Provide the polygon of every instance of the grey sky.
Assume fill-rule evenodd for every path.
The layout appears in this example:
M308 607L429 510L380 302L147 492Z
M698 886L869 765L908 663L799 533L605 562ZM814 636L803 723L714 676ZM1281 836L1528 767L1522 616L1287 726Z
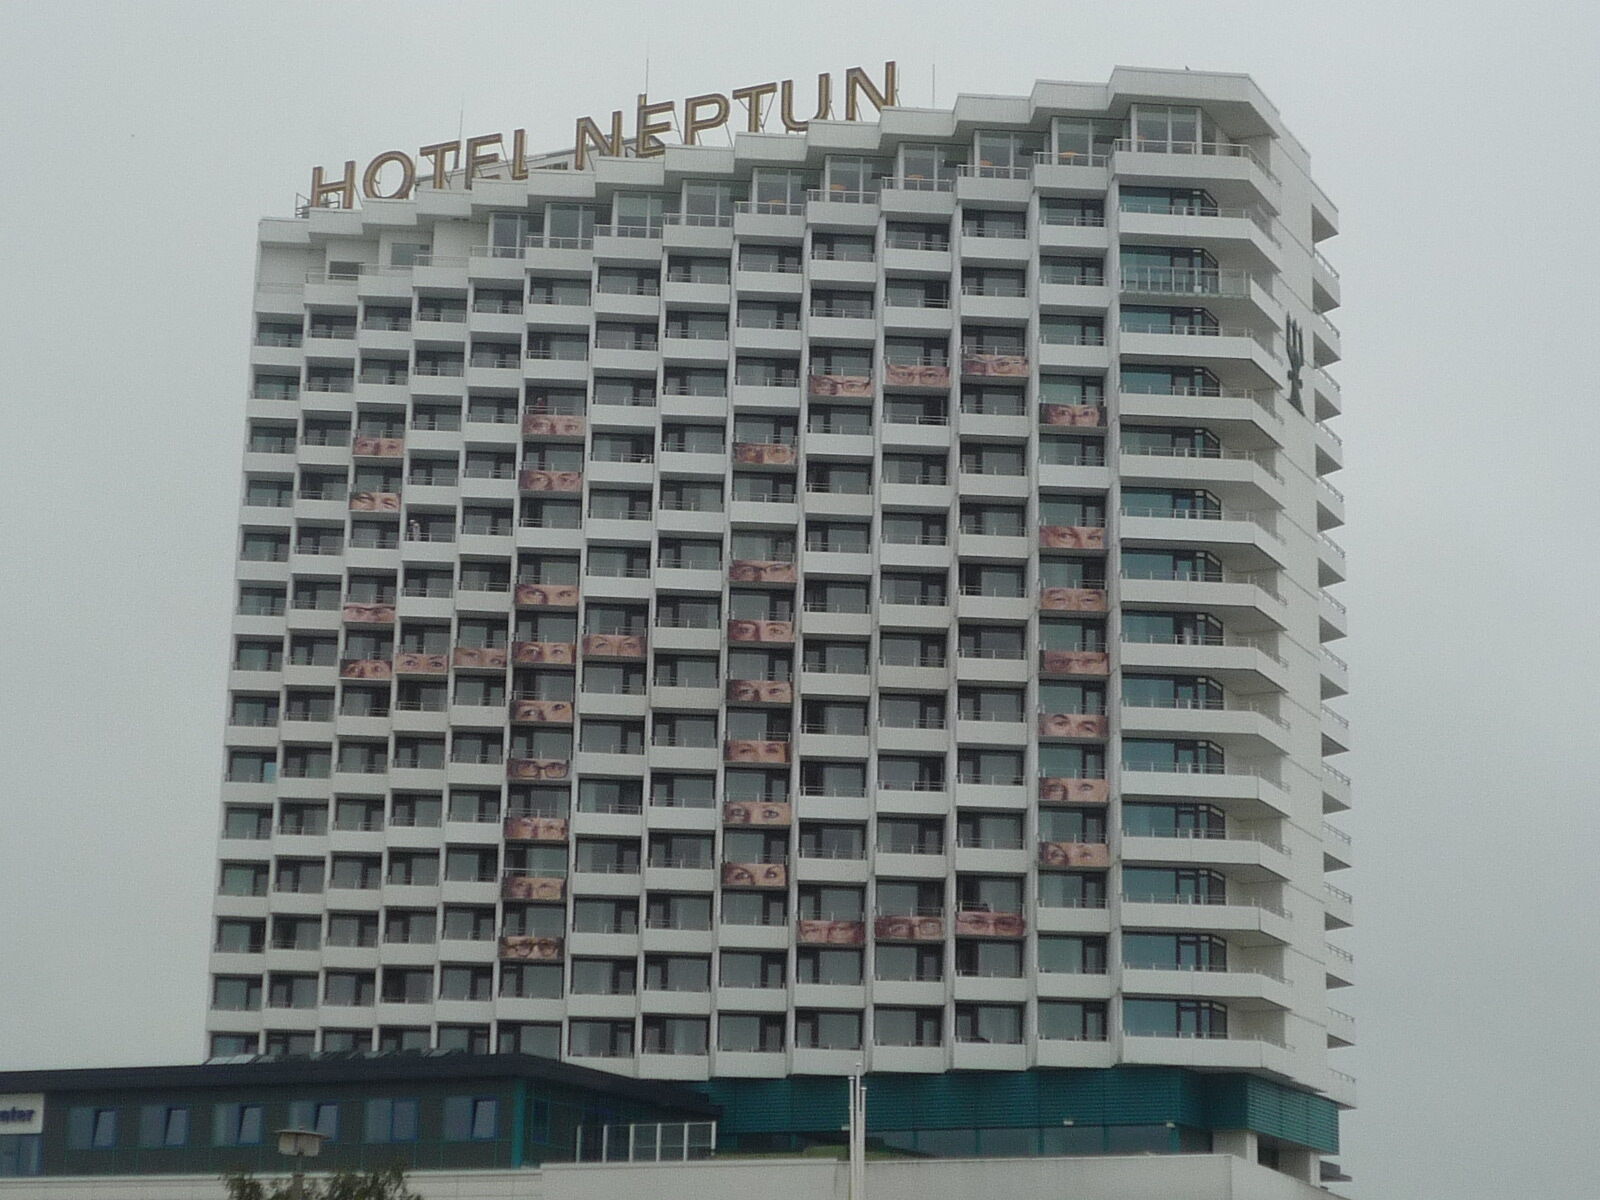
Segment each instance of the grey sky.
M1600 716L1596 693L1595 465L1600 419L1585 353L1600 331L1600 258L1592 228L1600 190L1600 8L1587 3L1003 2L738 4L0 3L0 514L0 615L8 640L0 686L0 1068L192 1061L199 1055L255 219L288 215L312 168L470 133L527 127L532 150L570 144L573 118L628 107L645 82L662 99L898 59L905 102L947 105L958 91L1023 94L1035 78L1102 81L1115 64L1248 71L1312 153L1314 174L1342 209L1344 234L1323 247L1342 271L1346 469L1352 638L1335 649L1353 662L1355 812L1358 867L1337 882L1357 892L1360 1045L1334 1062L1360 1077L1363 1107L1346 1121L1346 1156L1362 1200L1551 1200L1600 1195L1600 1038L1593 1011L1600 984L1600 792L1589 774Z

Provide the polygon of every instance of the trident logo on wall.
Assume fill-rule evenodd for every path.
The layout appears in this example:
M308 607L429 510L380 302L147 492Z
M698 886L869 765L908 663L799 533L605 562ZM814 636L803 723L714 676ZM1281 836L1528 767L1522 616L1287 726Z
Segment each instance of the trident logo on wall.
M1288 401L1299 411L1304 411L1301 395L1301 378L1304 361L1303 338L1303 331L1299 322L1292 318L1287 318L1285 331L1286 349L1289 367L1289 390Z

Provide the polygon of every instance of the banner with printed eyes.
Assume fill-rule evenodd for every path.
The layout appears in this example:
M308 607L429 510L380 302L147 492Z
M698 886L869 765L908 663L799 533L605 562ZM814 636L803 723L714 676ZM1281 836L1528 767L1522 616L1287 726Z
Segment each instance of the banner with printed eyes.
M726 888L786 888L788 880L786 864L777 863L739 863L729 862L721 865L721 885Z
M526 874L508 874L502 879L501 892L502 899L535 902L551 902L564 900L566 891L566 879L559 877L530 875Z
M572 724L574 719L574 707L571 701L538 699L515 699L510 703L509 718L512 723L527 724Z
M955 932L957 936L972 936L1016 938L1025 936L1026 928L1024 915L1017 913L1002 913L978 911L959 911L955 917Z
M528 413L523 416L521 425L523 436L531 438L545 437L578 438L584 437L586 430L585 418L576 415Z
M885 380L888 385L902 387L948 388L951 382L951 369L947 366L891 363L885 363Z
M787 827L793 824L793 806L786 802L728 802L723 805L723 824L728 825Z
M346 659L339 662L339 673L341 678L348 679L386 680L393 677L398 664L386 659Z
M1097 428L1102 425L1104 409L1097 405L1084 405L1050 404L1041 405L1041 420L1043 425L1059 427L1076 427Z
M561 937L528 935L507 935L499 938L499 956L502 960L521 961L557 962L563 958L563 941Z
M729 578L732 583L775 583L792 584L797 581L796 567L793 562L772 560L736 560L730 563Z
M491 670L505 670L509 661L509 652L507 647L488 647L456 646L452 652L452 663L456 668Z
M753 620L738 619L727 621L727 637L730 642L746 642L791 643L795 642L795 625L793 621Z
M507 816L503 822L503 835L506 841L563 842L568 839L569 822L563 818L524 816Z
M1044 867L1104 869L1110 866L1109 846L1103 843L1043 842L1039 848L1039 864Z
M1028 359L1024 356L980 353L964 353L962 359L962 372L968 376L1011 377L1026 376L1029 371Z
M1039 800L1044 803L1076 804L1104 806L1109 803L1109 785L1106 779L1098 779L1055 777L1042 777L1039 781Z
M1107 592L1103 589L1062 587L1044 587L1040 594L1041 609L1055 611L1104 612L1107 608Z
M840 375L825 375L813 374L808 377L808 391L812 395L859 397L868 397L872 395L872 382L870 376Z
M788 704L793 702L793 682L776 680L729 680L726 685L726 696L729 702L759 704Z
M802 919L797 922L797 941L801 944L820 944L857 946L864 945L866 940L866 924L862 921L827 920L815 919Z
M393 492L360 491L351 493L349 501L349 510L355 512L398 513L401 509L401 494Z
M575 607L579 599L579 587L574 584L517 584L514 589L514 602L517 607Z
M352 440L351 445L353 457L400 458L404 456L404 439L397 437L377 437L357 435Z
M506 761L507 779L515 781L563 780L569 778L570 764L567 760L534 758L508 758Z
M1041 651L1041 672L1048 674L1058 674L1103 676L1109 674L1109 653L1101 651L1079 651L1046 649Z
M396 619L396 607L391 604L344 604L340 610L344 623L355 624L393 625Z
M395 656L395 673L405 675L440 676L449 674L449 655L413 652L401 652Z
M519 472L518 479L519 490L525 492L551 492L576 493L582 490L583 473L576 471L558 471L532 469Z
M1048 525L1039 527L1039 544L1043 549L1101 550L1105 549L1105 528L1100 526L1063 526Z
M732 739L724 741L724 756L727 763L759 763L784 764L790 762L790 742L773 739Z
M792 466L796 464L796 453L793 446L775 443L735 443L733 450L734 462L743 465L774 466Z
M879 916L874 919L874 938L881 941L941 942L945 936L945 922L942 917L928 916Z
M581 638L581 655L586 658L606 658L643 659L646 654L646 639L640 635L602 634L587 634Z
M576 646L572 643L563 642L519 641L512 644L511 660L515 665L524 666L549 665L573 665L576 660Z
M1102 714L1066 713L1038 713L1037 730L1041 737L1053 737L1087 739L1105 739L1108 735L1108 717Z

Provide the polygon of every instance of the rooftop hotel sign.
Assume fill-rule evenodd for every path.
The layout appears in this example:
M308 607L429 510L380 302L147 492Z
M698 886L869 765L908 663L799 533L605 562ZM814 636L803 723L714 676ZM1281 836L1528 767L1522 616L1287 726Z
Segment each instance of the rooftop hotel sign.
M629 148L637 158L662 155L666 145L662 137L679 131L683 145L698 145L705 134L728 126L736 103L745 109L744 130L760 133L775 113L784 132L803 132L812 121L835 119L833 76L825 72L817 77L814 111L802 120L796 113L795 80L769 82L690 97L681 101L653 101L642 92L632 112L631 136L622 109L613 111L604 127L591 116L576 120L573 168L583 170L592 156L623 156ZM340 175L329 179L321 166L313 169L309 199L313 207L353 208L360 197L381 200L406 199L419 187L447 188L450 174L460 171L464 188L470 189L475 179L526 179L526 130L518 128L508 138L500 132L421 146L414 155L400 150L387 150L370 160L358 177L356 160L347 160ZM873 82L863 67L846 70L843 83L844 120L860 120L865 102L878 112L897 103L897 64L885 62L881 86Z

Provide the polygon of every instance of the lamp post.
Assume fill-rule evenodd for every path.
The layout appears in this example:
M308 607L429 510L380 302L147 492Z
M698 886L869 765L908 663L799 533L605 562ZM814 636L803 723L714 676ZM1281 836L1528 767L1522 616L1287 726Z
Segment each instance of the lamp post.
M304 1173L302 1159L317 1157L325 1135L314 1130L294 1129L277 1130L277 1147L280 1154L294 1159L295 1169L292 1176L291 1193L294 1200L303 1200Z

